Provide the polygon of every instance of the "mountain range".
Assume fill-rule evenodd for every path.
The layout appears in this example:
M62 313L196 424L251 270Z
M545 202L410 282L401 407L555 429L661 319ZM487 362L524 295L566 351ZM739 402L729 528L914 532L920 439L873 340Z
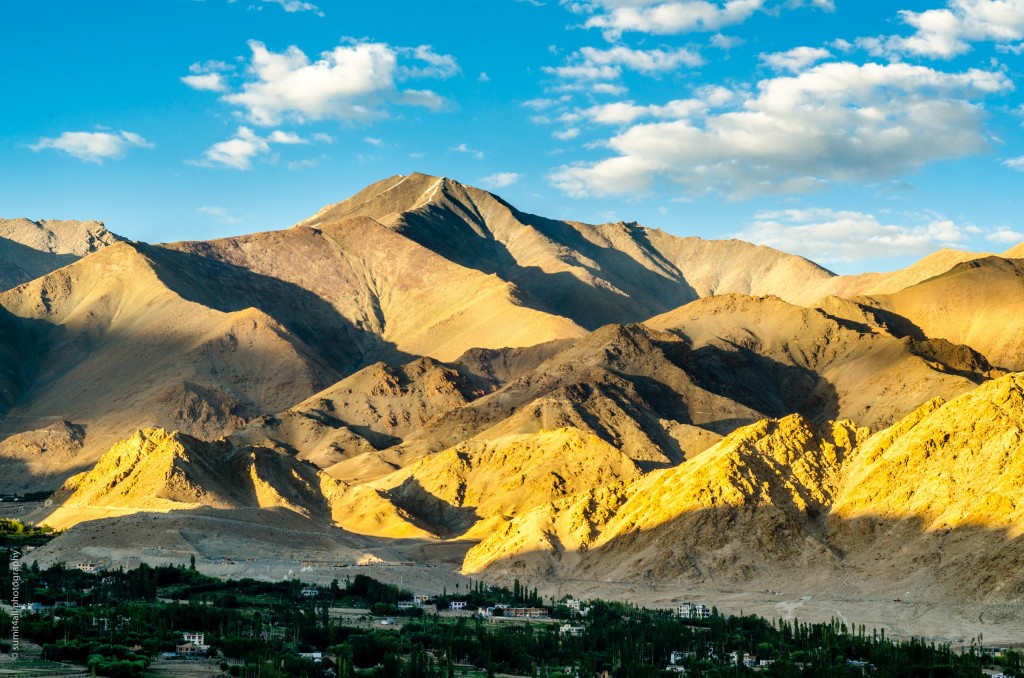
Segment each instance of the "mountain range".
M839 276L804 258L740 241L678 237L633 223L591 225L527 215L490 193L444 178L414 174L387 178L287 229L209 241L156 244L126 241L96 222L0 221L0 464L0 493L52 492L30 518L68 530L39 552L40 559L111 558L134 550L156 559L190 551L212 558L272 544L334 562L410 562L496 580L651 582L765 588L773 582L820 591L842 588L855 598L898 589L936 602L968 597L1000 604L1019 601L1024 591L1019 453L1024 417L1024 248L997 255L944 250L894 273ZM230 523L223 543L195 536Z

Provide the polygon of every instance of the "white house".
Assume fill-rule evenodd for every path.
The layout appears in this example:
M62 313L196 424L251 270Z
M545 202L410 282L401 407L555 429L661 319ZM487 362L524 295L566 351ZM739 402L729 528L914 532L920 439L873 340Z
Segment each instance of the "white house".
M205 639L205 632L189 632L187 631L182 633L185 643L191 643L206 648Z
M706 605L702 603L693 603L685 602L679 604L677 608L677 616L688 619L708 619L711 615L711 609Z
M449 610L464 610L467 605L467 601L451 601L449 604Z

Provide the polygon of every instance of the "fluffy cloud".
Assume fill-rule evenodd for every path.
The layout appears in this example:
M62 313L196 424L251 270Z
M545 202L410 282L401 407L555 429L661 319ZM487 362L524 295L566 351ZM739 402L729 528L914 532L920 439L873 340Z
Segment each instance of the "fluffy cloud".
M482 178L479 180L482 185L488 188L499 189L507 187L515 183L521 178L518 173L510 172L499 172Z
M585 22L585 27L601 29L607 38L613 39L627 31L665 35L701 31L717 31L725 26L742 23L764 7L766 0L729 0L719 3L702 0L679 0L667 2L656 0L594 0L590 2L563 3L578 13L591 14Z
M399 90L395 81L402 79L427 77L442 78L451 76L459 70L453 57L436 54L430 47L396 48L383 43L349 42L321 54L319 59L312 61L295 45L280 53L272 52L261 42L249 41L252 55L248 69L249 80L240 91L224 95L223 100L244 109L251 122L264 126L277 125L286 120L302 123L327 119L363 121L385 116L387 103L397 103L439 109L444 99L432 91L415 89Z
M271 144L280 144L287 145L304 144L308 142L297 135L276 130L266 137L258 136L252 129L243 126L238 128L234 137L228 140L216 143L204 152L204 160L194 164L205 166L219 166L242 170L250 169L255 158L271 153Z
M985 237L990 241L1005 244L1015 244L1024 240L1024 233L1019 232L1002 226Z
M562 66L542 68L545 72L563 81L555 90L577 90L586 88L594 93L615 95L623 93L626 89L613 82L619 79L625 70L651 75L672 72L683 66L696 67L703 65L705 61L700 55L686 48L639 50L619 45L608 49L585 47L569 55Z
M633 193L648 190L656 178L666 178L692 193L721 192L736 197L785 192L806 192L836 181L883 179L911 172L932 161L975 153L987 148L980 108L973 102L990 94L1013 89L1005 74L972 69L961 73L947 73L903 63L881 64L826 63L794 76L774 78L759 82L756 95L736 98L741 105L722 99L707 102L713 106L704 115L633 125L604 143L619 155L596 163L565 166L550 174L551 183L572 196Z
M1018 156L1020 157L1011 158L1003 161L1003 165L1009 168L1020 172L1024 172L1024 156Z
M183 83L196 90L207 91L222 92L227 90L227 85L224 80L223 76L219 73L208 73L204 74L193 74L180 78Z
M831 54L828 49L802 46L782 52L761 54L760 58L765 64L778 71L786 70L794 73L799 72L820 61L830 58Z
M921 256L942 247L956 246L967 238L966 230L946 219L933 218L920 225L909 226L883 223L876 216L856 211L835 211L830 209L814 208L810 209L758 213L749 228L737 234L738 238L805 256L820 263L846 263L879 258L880 251L889 256Z
M641 106L629 101L604 104L577 110L561 115L558 121L573 124L586 121L596 124L609 125L629 125L642 118L652 117L662 119L689 119L707 112L712 105L721 105L733 99L735 94L722 87L709 87L700 91L698 97L671 101L663 105L651 105Z
M195 90L221 92L227 91L228 87L223 73L234 69L234 67L222 61L194 62L189 68L190 74L179 79L184 83Z
M130 147L151 148L155 146L137 133L122 131L116 134L107 132L65 132L55 138L42 138L29 148L37 152L44 149L53 149L61 151L81 160L101 164L103 160L121 158Z
M287 13L304 12L311 12L323 18L324 14L315 4L301 0L261 0L265 3L271 3L280 5Z
M916 30L908 37L893 36L886 39L877 39L877 50L947 59L969 51L971 42L990 41L1004 44L1024 39L1024 0L949 0L945 8L916 12L904 10L899 13L902 20Z

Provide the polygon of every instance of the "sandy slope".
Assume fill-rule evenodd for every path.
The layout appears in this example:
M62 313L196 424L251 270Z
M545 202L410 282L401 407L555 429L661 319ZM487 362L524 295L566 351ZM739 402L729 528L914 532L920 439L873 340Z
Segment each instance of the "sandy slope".
M280 410L318 390L334 374L303 343L262 312L252 308L226 313L185 300L162 283L152 262L129 243L117 243L63 269L0 295L0 305L9 313L21 343L18 368L20 388L2 426L0 450L8 464L27 466L26 470L4 475L6 483L24 483L27 470L36 485L53 487L52 480L89 466L111 443L137 429L154 424L211 437L224 434L260 412ZM7 436L46 427L61 419L86 428L85 449L69 458L62 453L36 455Z
M967 344L984 355L993 366L1008 370L1024 370L1024 260L987 257L960 264L939 276L892 294L873 296L868 303L906 318L922 335L932 338L942 338L958 344Z
M932 397L950 398L970 389L989 375L990 367L968 348L897 337L865 313L852 322L857 309L836 309L842 302L834 299L825 309L794 306L778 298L728 295L706 298L646 321L645 325L674 333L686 340L693 353L688 368L700 384L776 418L796 411L819 422L835 419L849 419L873 429L888 426ZM845 319L827 311L845 314Z

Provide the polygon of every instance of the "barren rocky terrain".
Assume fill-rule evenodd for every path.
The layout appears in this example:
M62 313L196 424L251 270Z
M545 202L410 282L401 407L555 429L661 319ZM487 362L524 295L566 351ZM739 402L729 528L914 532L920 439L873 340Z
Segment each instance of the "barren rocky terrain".
M0 281L0 384L0 493L51 492L27 517L67 531L32 555L41 561L184 562L194 553L202 570L216 574L329 580L355 570L429 591L474 578L529 581L547 595L615 596L657 605L700 597L724 610L809 619L842 618L895 631L959 641L1009 639L1024 629L1016 606L1024 596L1021 443L1024 434L1023 251L995 255L944 250L892 273L838 276L803 258L743 242L680 238L632 223L590 225L524 214L494 195L444 178L416 174L387 178L287 229L213 241L155 244L124 242L95 223L0 221L0 242L30 248L48 263Z

